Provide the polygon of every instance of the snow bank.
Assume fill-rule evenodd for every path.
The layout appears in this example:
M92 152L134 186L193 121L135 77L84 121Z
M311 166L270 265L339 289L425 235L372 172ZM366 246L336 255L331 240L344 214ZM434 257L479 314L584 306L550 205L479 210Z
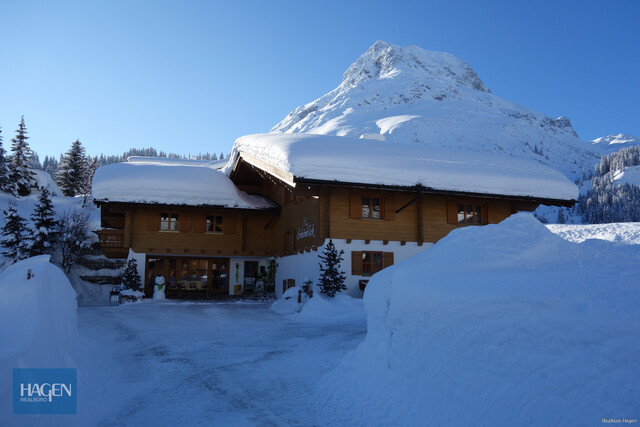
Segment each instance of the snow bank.
M0 401L3 408L11 408L11 388L13 368L54 368L75 367L72 355L72 349L77 336L77 315L76 294L62 270L50 263L48 255L43 255L18 262L3 271L0 280L0 382L3 386L0 392ZM27 274L30 269L33 277L27 280Z
M362 322L366 317L362 299L352 297L342 294L337 294L334 298L330 298L322 294L316 289L314 291L314 296L310 299L303 291L302 296L302 302L298 304L298 292L300 288L294 287L289 289L284 293L283 298L277 300L270 307L271 310L282 315L290 315L291 320L307 323L320 324L343 323L350 323L354 324Z
M292 185L295 178L410 187L420 185L434 190L532 197L565 200L577 199L578 193L577 187L558 171L536 162L493 154L489 154L428 148L409 144L396 144L368 139L361 139L324 135L300 134L277 134L271 133L244 136L236 140L230 161L224 170L228 175L239 153L243 154L246 161L261 167L263 163L281 172L280 178Z
M94 177L92 191L94 199L99 201L170 204L175 205L197 205L252 209L267 209L272 207L271 203L262 197L249 195L237 189L228 177L219 171L216 162L167 159L165 160L155 158L145 161L136 159L132 162L107 165L99 168Z
M579 244L571 243L551 233L529 214L516 214L500 224L456 230L422 254L384 270L372 278L363 297L369 320L366 340L321 381L317 394L319 416L325 424L386 425L579 425L600 424L602 418L638 418L640 366L640 290L638 286L640 247L592 240Z

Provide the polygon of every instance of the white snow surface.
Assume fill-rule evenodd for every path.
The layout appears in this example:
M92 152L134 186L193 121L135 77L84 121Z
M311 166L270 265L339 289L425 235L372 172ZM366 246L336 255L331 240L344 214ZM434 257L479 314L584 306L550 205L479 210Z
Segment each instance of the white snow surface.
M605 137L601 137L591 141L594 146L598 147L603 150L607 153L612 153L617 151L623 148L640 145L640 138L630 135L621 133L619 134L612 134Z
M10 421L5 420L12 412L12 382L13 368L72 368L77 366L73 350L77 340L77 315L76 294L62 270L50 263L48 254L20 261L4 270L0 275L0 385L0 425L16 425L19 420L19 416ZM27 279L29 269L34 277Z
M629 184L632 185L640 186L640 166L630 166L618 171L613 174L613 183L617 185Z
M566 240L577 243L581 243L590 239L595 239L632 245L640 245L640 223L608 223L606 224L587 224L583 225L563 224L550 224L546 225L548 229Z
M538 161L560 170L572 180L583 175L583 170L592 170L604 149L587 141L580 140L566 117L552 118L541 113L503 99L491 93L478 76L466 62L448 53L429 51L415 46L401 47L382 41L377 41L347 69L339 86L316 100L296 108L270 130L277 133L304 133L334 135L355 137L378 134L391 143L404 143L466 151L497 153Z
M236 140L229 163L224 170L229 173L238 154L249 154L244 159L250 162L252 157L266 163L293 178L302 178L353 183L376 184L409 187L419 185L436 190L532 197L568 200L577 199L578 188L560 172L534 161L500 155L463 151L456 151L406 144L395 144L367 139L360 139L328 135L268 133L243 136Z
M10 384L12 367L78 367L78 415L12 415L10 386L0 391L0 425L220 425L601 425L601 418L638 419L640 353L640 290L638 286L640 247L637 239L613 239L606 236L630 234L629 225L569 226L573 231L562 240L529 215L519 214L499 224L457 230L420 255L377 273L368 284L364 301L341 295L332 300L318 295L296 307L279 311L262 302L201 302L148 300L116 307L79 307L76 336L73 292L61 271L40 257L11 266L0 277L0 368L2 384ZM24 280L27 266L37 272L33 280ZM297 296L297 287L288 293Z
M92 192L94 199L100 201L145 203L154 204L217 206L231 208L256 209L269 209L273 204L259 196L249 195L237 189L225 174L219 171L219 162L207 161L149 158L134 157L130 162L102 166L96 171L93 182Z
M364 296L368 327L366 340L343 359L339 366L322 380L315 396L321 409L318 425L597 425L604 418L637 419L640 399L640 290L638 286L640 246L590 240L575 244L555 235L529 214L517 214L497 225L457 229L425 252L373 275Z

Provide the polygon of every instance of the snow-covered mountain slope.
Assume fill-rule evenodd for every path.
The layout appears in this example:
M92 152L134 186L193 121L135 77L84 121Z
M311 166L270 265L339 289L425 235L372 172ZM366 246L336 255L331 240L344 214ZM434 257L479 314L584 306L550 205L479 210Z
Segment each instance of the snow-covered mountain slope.
M623 148L640 145L640 138L626 134L609 135L605 137L601 137L591 141L593 146L597 148L603 150L604 154L609 154L617 151Z
M444 147L450 149L497 153L536 160L562 171L571 179L582 176L583 170L591 170L601 154L600 150L579 138L566 117L554 119L520 105L505 100L493 94L466 62L450 54L423 50L414 46L402 48L379 40L365 52L344 74L342 83L335 89L318 99L295 109L283 120L272 128L271 132L325 134L385 140L394 143L415 143L430 147Z

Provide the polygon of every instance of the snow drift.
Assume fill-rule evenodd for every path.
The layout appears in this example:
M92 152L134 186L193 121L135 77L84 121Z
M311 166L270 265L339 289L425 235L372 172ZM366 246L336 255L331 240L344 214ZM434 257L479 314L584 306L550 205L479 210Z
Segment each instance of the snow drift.
M3 415L0 419L0 425L4 416L11 414L12 395L11 390L13 368L70 368L76 366L72 353L77 336L77 315L76 294L62 270L49 262L49 255L43 255L18 262L3 271L0 280L0 383L2 387L0 394L0 403ZM28 279L29 270L33 276Z
M366 340L321 381L316 397L323 423L369 425L519 425L599 424L602 418L638 417L640 362L637 356L640 351L640 291L638 287L640 246L592 240L574 244L555 235L528 214L516 214L500 224L456 230L426 252L375 274L363 297L369 320Z

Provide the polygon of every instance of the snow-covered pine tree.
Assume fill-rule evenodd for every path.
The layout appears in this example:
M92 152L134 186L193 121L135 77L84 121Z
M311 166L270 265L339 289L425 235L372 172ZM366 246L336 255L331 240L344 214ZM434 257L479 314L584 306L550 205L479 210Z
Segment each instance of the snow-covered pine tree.
M322 293L326 294L330 297L334 297L338 293L348 288L345 285L346 277L344 271L340 271L340 263L343 259L344 250L337 251L331 239L329 240L323 251L319 256L321 263L319 263L321 273L319 282L319 286Z
M32 153L27 141L28 137L23 115L19 127L16 131L16 137L12 139L12 153L10 166L11 170L10 178L13 194L21 196L25 196L31 194L31 181L34 176L32 169L29 165Z
M4 247L2 254L9 259L10 264L25 258L26 247L25 242L25 219L20 216L17 210L17 203L13 200L9 202L7 210L3 210L5 221L1 229L2 238L0 240L0 244Z
M53 253L55 243L59 234L59 225L55 215L54 207L48 189L43 187L37 203L31 216L32 224L32 228L31 235L28 240L27 247L29 256L34 256Z
M130 289L136 291L140 290L141 284L141 277L138 272L137 265L137 261L131 257L127 263L127 265L123 273L122 280L122 284L126 289Z
M71 147L62 157L59 166L58 172L55 176L56 182L65 196L71 197L82 194L83 188L86 182L87 168L87 161L84 148L79 140L76 140Z
M11 192L10 177L10 171L5 149L3 147L2 129L0 127L0 191Z
M54 177L58 170L58 166L59 164L58 160L54 157L45 156L45 158L42 165L44 171L48 173L53 177Z
M86 171L81 187L81 193L85 198L83 205L86 205L87 197L91 194L92 188L92 181L96 171L100 167L97 156L92 159L87 158Z

